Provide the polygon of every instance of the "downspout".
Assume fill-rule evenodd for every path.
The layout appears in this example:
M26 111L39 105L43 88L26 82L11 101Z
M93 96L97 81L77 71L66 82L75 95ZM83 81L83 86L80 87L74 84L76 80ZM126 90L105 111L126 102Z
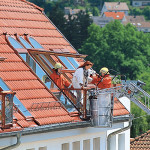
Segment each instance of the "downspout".
M11 145L7 147L0 149L1 150L11 150L17 147L21 144L20 137L21 139L21 133L17 133L17 140L16 144Z
M129 121L129 125L124 128L122 128L116 131L109 134L107 138L107 150L110 150L110 138L114 135L118 134L127 130L131 128L132 124L132 121L133 117L130 117Z

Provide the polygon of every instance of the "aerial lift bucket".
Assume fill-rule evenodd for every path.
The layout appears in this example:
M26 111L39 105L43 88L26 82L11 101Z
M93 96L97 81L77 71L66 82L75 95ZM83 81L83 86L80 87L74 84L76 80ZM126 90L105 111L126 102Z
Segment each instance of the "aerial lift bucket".
M91 96L90 95L91 109L91 121L93 126L96 127L111 127L112 125L112 104L111 100L112 98L111 94L112 96L112 91L107 89L105 90L99 90L95 92L96 93Z

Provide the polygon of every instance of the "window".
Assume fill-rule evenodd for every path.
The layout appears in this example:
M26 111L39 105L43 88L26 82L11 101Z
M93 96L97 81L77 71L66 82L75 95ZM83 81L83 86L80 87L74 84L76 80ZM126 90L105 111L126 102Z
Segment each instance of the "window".
M78 142L73 142L73 150L80 150L80 141L76 141Z
M75 69L71 63L70 63L66 57L62 56L58 56L59 59L64 63L67 68L71 70L75 70Z
M62 145L62 150L69 150L69 143L65 143L63 144Z
M40 147L39 150L47 150L47 147Z
M24 106L19 99L15 96L14 97L13 101L14 103L19 109L22 113L23 115L27 117L32 116L30 113ZM0 84L3 90L5 91L9 91L10 90L3 80L0 78Z
M78 62L73 58L71 57L67 57L72 64L73 64L75 68L78 68L79 66Z
M93 141L93 150L100 150L100 138L94 138Z
M126 149L125 142L125 133L121 134L118 134L118 149L125 150Z
M37 49L44 49L34 38L30 37L29 36L29 40L33 47Z
M11 44L15 49L19 49L24 48L22 45L13 38L9 36L8 39Z
M43 79L46 75L42 68L37 64L36 65L36 74L43 82ZM51 82L45 82L45 85L48 87L46 88L50 88L51 84ZM49 78L49 80L50 80L50 79Z
M19 39L24 46L28 49L31 49L32 47L28 42L21 37L19 37Z
M83 150L90 150L90 140L88 139L89 140L84 140L83 143Z

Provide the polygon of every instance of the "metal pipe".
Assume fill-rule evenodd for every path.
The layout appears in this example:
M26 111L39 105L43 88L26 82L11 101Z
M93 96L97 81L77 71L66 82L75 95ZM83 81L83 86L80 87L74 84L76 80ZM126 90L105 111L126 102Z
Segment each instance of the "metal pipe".
M21 133L17 133L17 140L16 144L11 145L7 147L0 149L1 150L11 150L17 147L21 144L20 137L21 139Z
M118 134L131 128L132 124L132 121L133 117L132 115L129 119L129 125L126 127L120 129L109 134L107 138L107 150L110 150L110 138L114 135Z

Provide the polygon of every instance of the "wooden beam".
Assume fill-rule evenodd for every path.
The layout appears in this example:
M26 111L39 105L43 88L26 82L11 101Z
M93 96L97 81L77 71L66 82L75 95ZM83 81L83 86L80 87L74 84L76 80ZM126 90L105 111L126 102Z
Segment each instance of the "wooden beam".
M30 52L28 53L35 54L40 54L49 55L62 56L68 57L79 58L83 58L87 57L87 55L81 54L66 53L60 52L48 51L36 49L32 50L34 49L26 49Z

